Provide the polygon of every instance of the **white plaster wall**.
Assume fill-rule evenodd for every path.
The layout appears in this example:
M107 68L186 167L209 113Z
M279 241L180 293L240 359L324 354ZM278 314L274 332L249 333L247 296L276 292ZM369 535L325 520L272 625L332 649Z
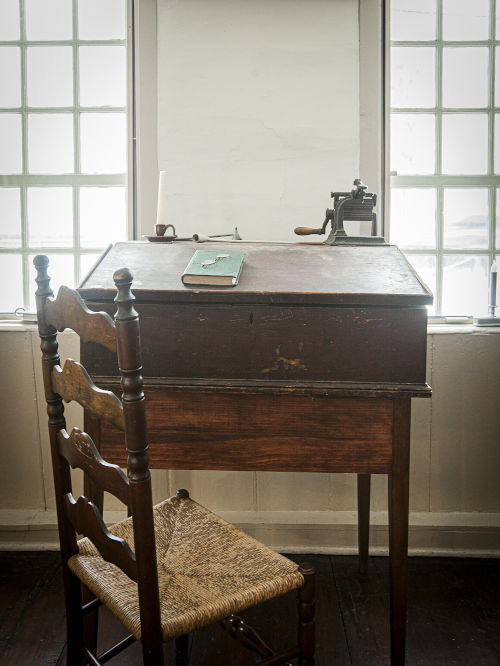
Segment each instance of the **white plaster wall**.
M180 235L230 232L236 224L244 239L294 240L294 226L321 226L331 189L348 190L359 173L359 46L358 3L353 0L205 0L158 0L158 167L168 173L168 216Z

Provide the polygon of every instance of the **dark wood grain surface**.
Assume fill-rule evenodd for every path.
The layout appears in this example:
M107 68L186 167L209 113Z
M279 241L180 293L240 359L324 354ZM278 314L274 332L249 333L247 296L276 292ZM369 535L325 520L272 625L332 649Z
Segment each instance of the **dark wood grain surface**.
M148 434L150 466L165 469L187 469L295 471L325 471L386 473L390 471L392 455L392 424L393 402L389 399L326 398L321 396L265 395L190 393L188 401L183 392L148 391L147 402ZM120 433L104 423L100 443L103 457L110 462L122 465L125 461L125 453Z
M394 305L424 305L432 302L432 297L396 246L364 247L331 247L320 244L280 243L205 243L181 242L169 244L154 244L138 241L115 244L78 290L85 299L113 300L114 296L113 271L122 266L128 266L134 275L134 291L141 301L154 300L184 302L231 302L274 303ZM206 288L184 286L181 281L181 275L195 251L200 248L221 251L236 249L245 252L245 260L239 284L233 288Z

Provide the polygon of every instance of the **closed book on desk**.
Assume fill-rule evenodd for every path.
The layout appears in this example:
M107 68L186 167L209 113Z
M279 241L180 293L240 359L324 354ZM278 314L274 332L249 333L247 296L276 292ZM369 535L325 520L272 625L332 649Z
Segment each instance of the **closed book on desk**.
M244 259L244 253L237 251L231 251L197 250L191 259L182 276L183 284L192 285L227 286L235 286L238 282L242 268Z

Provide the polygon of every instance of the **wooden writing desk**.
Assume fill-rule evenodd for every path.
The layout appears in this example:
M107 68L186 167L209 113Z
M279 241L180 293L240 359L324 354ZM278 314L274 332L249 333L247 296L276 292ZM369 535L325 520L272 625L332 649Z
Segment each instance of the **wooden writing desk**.
M431 395L425 380L427 305L433 298L395 246L365 247L334 247L312 244L280 244L238 243L237 248L247 253L239 286L228 289L184 287L179 277L197 248L221 250L236 248L233 244L181 242L167 245L133 242L115 244L79 289L90 308L114 312L112 272L123 265L130 268L135 278L134 287L141 324L151 467L170 469L249 470L357 473L361 570L366 570L368 551L370 473L389 475L391 662L404 664L406 613L410 398ZM82 348L82 360L100 387L117 389L117 370L108 351L89 343ZM123 444L111 427L105 426L99 436L104 458L121 465L125 463Z

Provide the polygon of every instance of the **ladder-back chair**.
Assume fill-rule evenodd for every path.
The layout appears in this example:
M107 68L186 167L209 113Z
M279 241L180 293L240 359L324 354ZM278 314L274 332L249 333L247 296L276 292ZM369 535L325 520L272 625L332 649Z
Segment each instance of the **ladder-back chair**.
M89 311L75 290L62 286L55 300L50 285L47 256L39 255L33 260L37 271L36 299L58 519L67 619L67 664L103 664L137 639L142 643L143 664L164 665L163 643L176 639L176 665L188 666L188 633L217 621L231 636L261 657L260 665L282 664L297 657L302 666L314 665L314 571L309 565L298 565L272 551L192 500L185 489L153 508L148 455L140 341L139 318L133 306L132 277L127 269L118 269L114 275L117 311L113 320L106 313ZM235 613L294 589L299 589L298 644L278 655ZM82 365L68 358L61 369L56 333L71 328L86 342L96 342L117 353L123 399L96 387ZM127 475L117 466L104 462L90 436L75 427L69 435L66 431L63 401L77 401L94 420L107 420L123 431L128 458ZM95 655L96 636L85 644L84 620L104 603L131 634L99 657ZM70 468L82 468L92 487L110 492L128 506L129 518L107 529L98 503L84 496L73 498ZM92 600L82 604L83 591Z

